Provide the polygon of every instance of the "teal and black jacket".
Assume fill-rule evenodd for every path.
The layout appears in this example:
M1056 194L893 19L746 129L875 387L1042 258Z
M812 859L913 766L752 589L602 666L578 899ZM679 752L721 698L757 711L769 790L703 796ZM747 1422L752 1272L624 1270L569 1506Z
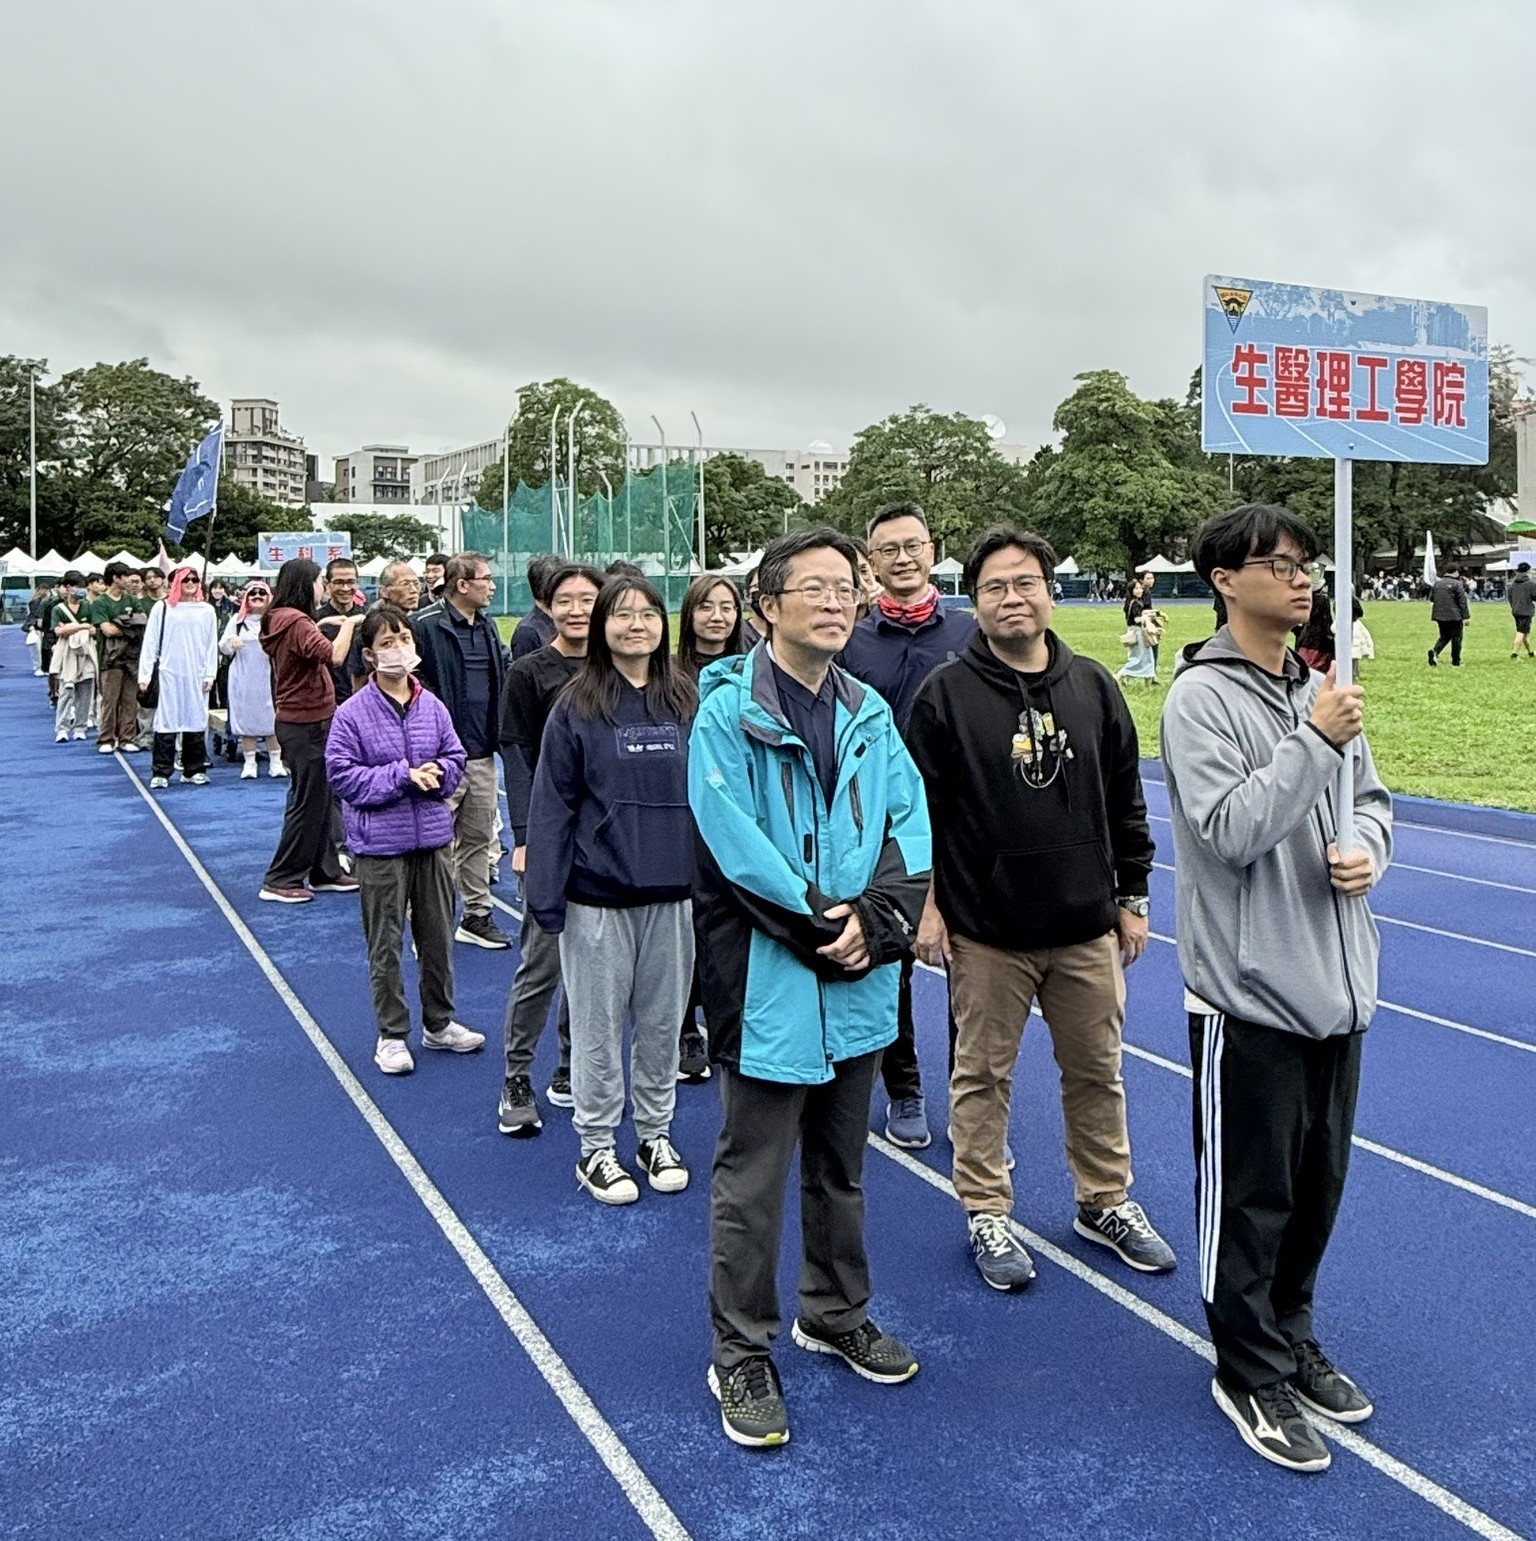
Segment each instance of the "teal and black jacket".
M815 1085L832 1080L835 1063L886 1047L896 1035L899 960L910 953L929 885L931 842L923 785L882 697L834 666L836 781L830 806L816 775L810 749L790 730L764 644L748 654L717 661L700 678L701 705L689 743L689 797L697 833L694 907L701 989L713 1058L757 1079ZM850 902L862 923L872 965L853 974L816 953L839 936L847 922L824 919L828 907Z

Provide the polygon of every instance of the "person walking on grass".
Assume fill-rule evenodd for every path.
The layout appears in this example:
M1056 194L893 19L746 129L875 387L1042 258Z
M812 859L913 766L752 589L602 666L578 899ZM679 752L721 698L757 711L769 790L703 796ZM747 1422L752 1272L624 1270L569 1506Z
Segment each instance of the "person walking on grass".
M49 668L55 683L55 743L67 742L72 728L76 740L86 740L97 677L97 659L93 628L80 592L84 581L82 573L72 570L63 574L48 624L52 640Z
M218 639L214 609L202 597L201 578L191 566L173 569L165 599L156 602L150 613L138 665L138 683L141 693L158 672L158 700L154 708L150 788L166 789L178 758L183 782L199 786L208 784L207 734L210 693L217 673Z
M501 698L501 749L507 769L507 802L514 843L512 863L520 885L525 881L529 807L544 731L554 702L579 671L587 655L592 610L604 582L602 574L590 566L572 564L556 569L547 586L551 616L558 630L554 642L517 660L508 670ZM505 1078L498 1108L498 1127L501 1134L522 1138L536 1136L543 1126L531 1079L533 1060L556 994L561 995L557 1024L559 1057L546 1094L553 1105L572 1107L569 992L561 989L559 938L540 929L525 900L519 944L520 958L508 998L504 1026Z
M271 590L263 580L253 580L244 588L237 611L231 617L219 644L221 653L230 660L227 685L229 732L239 738L243 761L240 779L257 779L257 740L265 738L271 778L282 778L287 774L276 734L272 684L272 662L260 645L261 623L271 601Z
M1392 807L1362 733L1363 691L1309 671L1288 646L1289 633L1311 610L1309 571L1319 549L1314 531L1283 506L1247 505L1207 520L1192 544L1195 569L1226 601L1228 621L1213 639L1186 647L1161 717L1162 747L1176 854L1177 933L1194 1071L1194 1127L1202 1296L1217 1360L1212 1396L1248 1446L1264 1459L1299 1472L1325 1469L1331 1453L1301 1409L1348 1424L1370 1417L1372 1402L1319 1346L1314 1319L1314 1287L1343 1193L1354 1123L1363 1037L1377 1006L1379 939L1366 897L1387 868L1392 846ZM1354 760L1354 849L1341 853L1335 799L1343 756Z
M337 619L332 636L320 630L313 618L326 593L319 566L307 558L294 558L280 568L268 608L260 623L260 644L272 663L275 730L290 781L282 832L259 894L261 900L291 904L309 902L316 892L356 892L357 880L342 871L332 833L333 797L325 772L325 746L336 703L331 670L346 658L360 615Z
M1039 535L996 525L978 540L965 560L964 585L974 601L979 630L960 660L937 669L918 692L906 738L926 786L934 844L934 876L916 943L920 959L948 969L955 1033L951 1045L951 1133L955 1192L967 1216L970 1247L984 1282L1000 1291L1023 1290L1034 1278L1032 1261L1010 1226L1014 1190L1005 1163L1011 1085L1025 1026L1037 997L1060 1069L1060 1093L1077 1211L1072 1228L1141 1273L1171 1272L1176 1257L1131 1196L1132 1172L1121 1060L1127 969L1145 950L1149 928L1148 887L1154 852L1140 777L1138 735L1122 694L1101 664L1076 655L1052 629L1055 553Z
M1522 561L1507 588L1506 597L1514 620L1514 636L1511 659L1517 658L1522 648L1527 658L1533 657L1530 639L1533 616L1536 616L1536 585L1531 578L1531 565L1529 561Z
M325 773L343 809L348 844L354 855L373 1006L378 1028L374 1062L385 1075L404 1075L415 1069L408 1042L412 1022L402 979L402 939L407 915L418 960L423 1048L463 1054L481 1050L486 1038L454 1021L452 940L454 897L450 857L454 826L446 802L463 776L465 757L444 705L411 677L418 660L408 617L390 606L371 611L360 627L368 681L336 711L325 746Z
M1437 667L1439 654L1450 645L1452 667L1461 667L1464 628L1471 621L1467 588L1454 568L1435 582L1431 591L1432 618L1439 630L1438 642L1427 651L1428 666Z
M862 1172L872 1092L881 1054L896 1036L900 975L928 888L930 831L921 782L884 698L833 664L853 629L859 589L855 549L846 537L824 528L781 536L766 548L759 570L759 610L770 635L745 656L717 661L701 677L703 699L690 744L689 797L697 829L695 919L703 998L724 1113L712 1170L710 1304L714 1344L708 1378L729 1440L754 1449L782 1445L789 1439L789 1419L771 1352L781 1326L777 1281L786 1181L799 1148L803 1261L794 1343L841 1359L862 1377L885 1385L906 1381L919 1369L911 1350L871 1320Z
M541 931L559 938L561 971L571 1002L573 1121L582 1151L575 1171L579 1186L604 1205L629 1204L639 1197L638 1185L616 1155L615 1138L625 1107L623 1046L626 1017L632 1024L629 1089L638 1139L637 1163L654 1191L676 1194L687 1186L690 1174L669 1138L677 1089L678 1030L693 965L691 821L688 806L688 729L698 700L694 684L670 659L664 598L648 580L620 577L605 582L593 608L585 661L548 716L528 813L526 905Z

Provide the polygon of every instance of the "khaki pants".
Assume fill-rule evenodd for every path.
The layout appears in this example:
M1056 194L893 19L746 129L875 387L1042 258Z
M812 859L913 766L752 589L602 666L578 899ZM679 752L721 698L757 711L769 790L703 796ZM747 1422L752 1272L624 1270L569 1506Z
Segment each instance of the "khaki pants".
M119 666L103 668L99 677L99 718L98 739L122 746L135 742L138 736L138 692L136 671Z
M464 777L447 802L453 815L455 832L452 853L455 886L462 900L465 916L488 916L492 908L489 884L489 870L497 806L497 781L494 756L467 760Z
M1123 1203L1132 1182L1120 1055L1126 993L1115 932L1093 941L1057 949L1013 952L994 948L954 935L948 981L958 1031L951 1087L951 1136L954 1153L953 1181L966 1212L1010 1214L1013 1186L1002 1160L1008 1127L1012 1075L1033 1001L1038 997L1060 1071L1067 1160L1078 1203L1096 1209Z

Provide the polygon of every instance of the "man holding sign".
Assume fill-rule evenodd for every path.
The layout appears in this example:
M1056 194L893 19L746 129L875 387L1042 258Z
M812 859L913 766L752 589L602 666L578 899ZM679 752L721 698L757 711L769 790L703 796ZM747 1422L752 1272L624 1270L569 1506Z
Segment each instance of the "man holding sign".
M1212 1396L1258 1455L1296 1471L1319 1471L1330 1465L1330 1451L1300 1409L1352 1424L1371 1416L1371 1401L1327 1359L1313 1334L1313 1291L1342 1195L1353 1129L1363 1036L1376 1007L1379 941L1366 899L1391 855L1392 806L1362 735L1363 691L1310 671L1288 645L1291 630L1310 615L1317 537L1285 508L1249 504L1217 516L1202 526L1191 547L1195 568L1225 602L1227 622L1211 640L1185 648L1162 716L1162 745L1176 850L1177 930L1194 1069L1194 1122L1202 1295L1218 1362ZM1353 840L1338 815L1340 768L1353 760Z

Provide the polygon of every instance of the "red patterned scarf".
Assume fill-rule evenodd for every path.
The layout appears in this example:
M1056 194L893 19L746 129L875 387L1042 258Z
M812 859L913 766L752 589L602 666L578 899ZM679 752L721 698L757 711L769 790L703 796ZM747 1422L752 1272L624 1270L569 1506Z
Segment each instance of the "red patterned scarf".
M926 595L920 600L911 604L904 604L883 592L875 602L882 617L896 624L908 627L921 626L932 618L940 605L940 595L935 585L930 585Z

